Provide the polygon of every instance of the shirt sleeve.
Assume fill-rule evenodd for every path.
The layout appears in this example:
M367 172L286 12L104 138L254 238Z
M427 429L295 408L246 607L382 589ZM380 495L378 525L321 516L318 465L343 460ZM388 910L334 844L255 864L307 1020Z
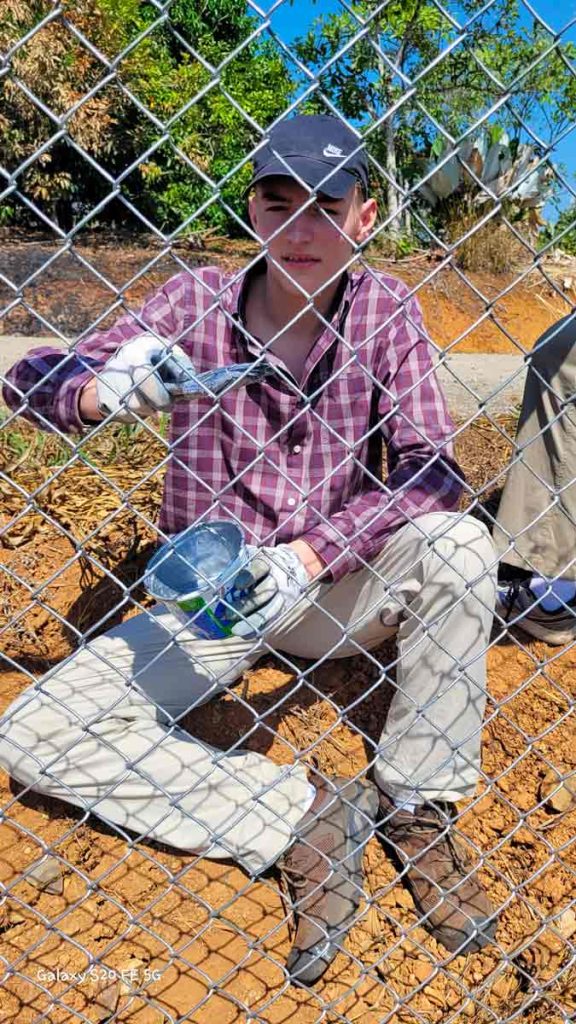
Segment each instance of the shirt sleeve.
M387 449L387 479L353 497L338 513L301 536L328 565L333 583L373 560L393 533L406 523L425 513L456 510L463 489L464 477L454 457L452 439L454 428L433 364L431 343L426 335L419 304L413 299L406 304L406 313L394 343L400 350L400 358L395 371L381 388L381 396L378 406L380 430Z
M79 400L82 389L121 345L147 331L151 331L163 338L179 338L183 322L180 299L183 293L182 275L177 275L149 297L138 311L125 314L108 330L95 332L72 347L68 353L50 346L33 349L8 371L2 390L2 397L8 407L42 429L49 430L55 428L65 433L83 432L87 425L79 415Z

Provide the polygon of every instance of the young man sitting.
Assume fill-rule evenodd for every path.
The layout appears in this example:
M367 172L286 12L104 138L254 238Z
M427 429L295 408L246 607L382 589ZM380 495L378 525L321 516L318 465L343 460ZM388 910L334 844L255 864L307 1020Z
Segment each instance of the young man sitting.
M299 116L279 124L256 155L249 213L264 255L236 277L211 266L179 274L111 329L92 335L67 356L48 348L32 352L11 370L4 400L38 424L76 433L101 420L134 421L170 408L170 449L159 528L165 537L206 519L233 518L259 548L232 637L217 642L194 639L161 608L135 617L96 639L88 639L74 656L20 696L8 710L1 729L0 761L16 778L37 791L61 797L123 828L211 857L233 857L254 874L279 861L293 882L299 921L288 969L299 981L315 981L336 953L352 924L362 889L361 856L373 819L402 866L424 924L451 952L477 949L494 938L494 914L463 847L451 831L455 801L473 795L478 776L485 690L485 661L495 596L495 557L488 533L478 521L456 512L462 481L451 449L452 424L438 386L418 305L401 282L363 266L348 269L376 223L365 152L354 132L330 116ZM267 650L310 659L350 657L372 648L397 633L399 654L396 688L372 768L376 787L355 781L309 777L302 763L282 767L251 751L218 751L178 728L178 718L232 683ZM263 357L275 366L275 377L210 402L171 402L165 383L194 366L197 372ZM382 483L382 445L386 445L387 479Z

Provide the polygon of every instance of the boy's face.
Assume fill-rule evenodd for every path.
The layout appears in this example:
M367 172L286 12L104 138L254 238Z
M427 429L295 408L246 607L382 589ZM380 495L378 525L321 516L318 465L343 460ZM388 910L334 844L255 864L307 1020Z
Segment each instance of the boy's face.
M343 199L332 199L319 193L318 201L303 208L310 198L310 193L292 179L278 176L268 178L257 184L249 205L250 218L255 232L267 246L269 255L268 273L274 276L283 290L302 295L293 280L310 295L330 283L335 285L340 275L347 265L355 245L361 243L369 236L376 218L376 203L374 199L364 200L353 184Z

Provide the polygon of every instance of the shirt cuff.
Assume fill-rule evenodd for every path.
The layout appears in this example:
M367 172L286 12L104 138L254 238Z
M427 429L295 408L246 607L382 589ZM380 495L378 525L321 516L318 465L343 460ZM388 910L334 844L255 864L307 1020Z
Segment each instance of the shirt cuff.
M300 535L300 539L306 542L327 565L326 571L320 578L320 582L337 582L345 576L359 568L358 560L355 554L350 550L349 543L343 538L338 530L327 523L318 526L304 534Z
M53 417L53 422L55 426L65 433L83 433L95 424L84 421L81 417L79 408L80 398L83 389L94 377L94 371L86 370L67 379L60 387L54 404Z

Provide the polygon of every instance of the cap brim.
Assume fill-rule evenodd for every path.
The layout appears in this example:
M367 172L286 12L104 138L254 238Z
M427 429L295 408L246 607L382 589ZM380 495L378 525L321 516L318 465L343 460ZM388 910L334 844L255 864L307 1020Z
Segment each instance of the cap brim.
M317 190L331 198L338 199L344 198L351 187L360 180L354 173L342 168L336 168L330 163L303 157L291 157L283 161L276 158L257 171L246 191L250 189L257 183L268 177L285 177L307 184L313 191Z

